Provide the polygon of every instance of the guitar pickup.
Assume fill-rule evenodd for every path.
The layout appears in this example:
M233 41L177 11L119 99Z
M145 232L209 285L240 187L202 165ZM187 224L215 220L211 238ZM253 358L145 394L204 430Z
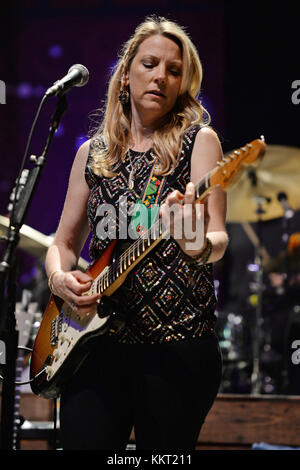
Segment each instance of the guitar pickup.
M51 346L55 346L57 344L59 337L60 332L61 334L62 328L62 317L63 316L59 315L57 317L52 320L51 325L50 338L50 342Z

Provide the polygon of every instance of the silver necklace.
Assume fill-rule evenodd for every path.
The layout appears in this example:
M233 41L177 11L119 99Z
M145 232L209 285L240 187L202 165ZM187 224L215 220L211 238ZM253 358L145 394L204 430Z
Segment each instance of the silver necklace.
M131 169L130 170L128 179L128 183L129 189L133 189L134 188L134 184L135 178L134 180L135 173L135 169L132 162L130 150L128 150L128 156L130 164Z
M135 166L132 162L132 156L130 150L128 150L128 156L130 164L131 169L130 170L128 180L128 186L131 191L134 187L135 179L135 170L136 172ZM139 158L141 161L145 155L148 151L147 149Z
M132 156L130 150L128 150L128 156L130 164L130 170L128 180L128 186L130 190L134 189L135 177L135 173L136 169L132 161ZM141 161L148 151L147 149L139 158ZM151 155L153 159L154 164L157 160L151 152ZM159 170L159 164L156 164L155 167L156 170Z

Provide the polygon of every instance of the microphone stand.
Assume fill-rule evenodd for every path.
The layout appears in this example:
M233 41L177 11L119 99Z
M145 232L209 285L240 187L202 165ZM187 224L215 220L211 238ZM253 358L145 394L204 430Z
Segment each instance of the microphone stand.
M4 345L5 361L3 375L1 409L0 449L5 450L13 450L13 444L14 402L15 390L15 373L18 343L18 333L16 329L15 311L16 297L16 251L20 237L19 232L24 222L35 190L43 168L46 162L46 157L55 133L57 130L61 119L67 108L67 102L65 94L59 96L59 98L52 119L47 140L42 155L38 158L32 156L30 160L35 166L30 172L24 187L21 192L21 196L19 200L15 202L10 221L10 225L6 242L6 246L0 268L0 308L3 308L0 320L0 331L1 347Z

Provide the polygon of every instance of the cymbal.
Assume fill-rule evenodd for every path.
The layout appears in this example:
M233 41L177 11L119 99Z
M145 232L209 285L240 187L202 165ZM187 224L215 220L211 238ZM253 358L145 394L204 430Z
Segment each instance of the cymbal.
M227 222L256 222L259 220L268 220L281 217L285 214L282 207L277 198L278 194L282 192L286 194L288 203L292 210L296 210L300 209L300 148L275 145L267 145L265 155L256 168L254 167L248 167L236 184L227 192ZM257 212L259 202L263 211L260 215ZM252 185L255 180L256 184Z
M20 230L20 239L18 247L31 255L37 258L44 258L46 254L47 250L51 244L54 238L53 236L48 236L34 229L27 225L23 224ZM9 218L4 216L0 215L0 236L6 236L9 225ZM80 258L78 264L81 269L86 269L89 263L82 258Z

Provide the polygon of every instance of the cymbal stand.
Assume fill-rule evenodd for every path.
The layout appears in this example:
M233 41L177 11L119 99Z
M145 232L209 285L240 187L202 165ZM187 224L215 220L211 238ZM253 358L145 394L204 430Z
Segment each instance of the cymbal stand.
M284 261L284 286L286 290L288 284L290 271L288 252L289 237L291 233L291 228L293 219L295 214L293 210L289 206L287 202L287 196L284 192L280 192L277 196L278 201L282 205L283 209L282 226L282 235L281 239L282 245L283 250L286 254Z
M38 158L31 158L30 161L34 164L34 168L30 170L25 184L21 192L21 197L15 201L10 218L10 223L3 258L0 264L0 307L1 311L0 322L0 346L4 348L5 358L3 377L1 407L0 448L3 450L13 450L14 399L15 395L16 364L18 344L18 333L16 327L15 313L16 301L16 251L20 237L19 232L24 222L35 190L43 168L46 162L46 156L49 150L54 135L58 128L61 117L65 112L67 107L67 103L65 95L61 95L57 103L52 119L48 136L42 155ZM47 96L45 94L42 100L30 135L30 140L41 108ZM19 191L19 182L23 168L21 168L20 174L15 192L17 195ZM27 148L24 156L23 165L27 154Z
M289 285L291 278L291 270L290 261L288 253L289 238L291 234L292 230L292 224L295 214L288 204L287 200L287 196L285 192L281 192L277 194L277 198L283 209L282 226L282 233L281 240L283 252L286 254L283 260L284 264L283 279L283 292L288 296ZM283 393L288 393L289 382L288 363L288 354L285 348L285 350L282 371L282 389Z
M260 359L262 340L262 334L263 318L262 313L263 287L263 254L261 240L261 215L265 212L262 208L262 204L267 201L264 197L258 196L255 199L257 206L256 212L258 216L257 229L257 236L258 242L255 246L255 273L254 280L256 297L255 310L255 317L254 326L252 329L252 356L253 364L251 378L251 394L261 394L261 382Z

